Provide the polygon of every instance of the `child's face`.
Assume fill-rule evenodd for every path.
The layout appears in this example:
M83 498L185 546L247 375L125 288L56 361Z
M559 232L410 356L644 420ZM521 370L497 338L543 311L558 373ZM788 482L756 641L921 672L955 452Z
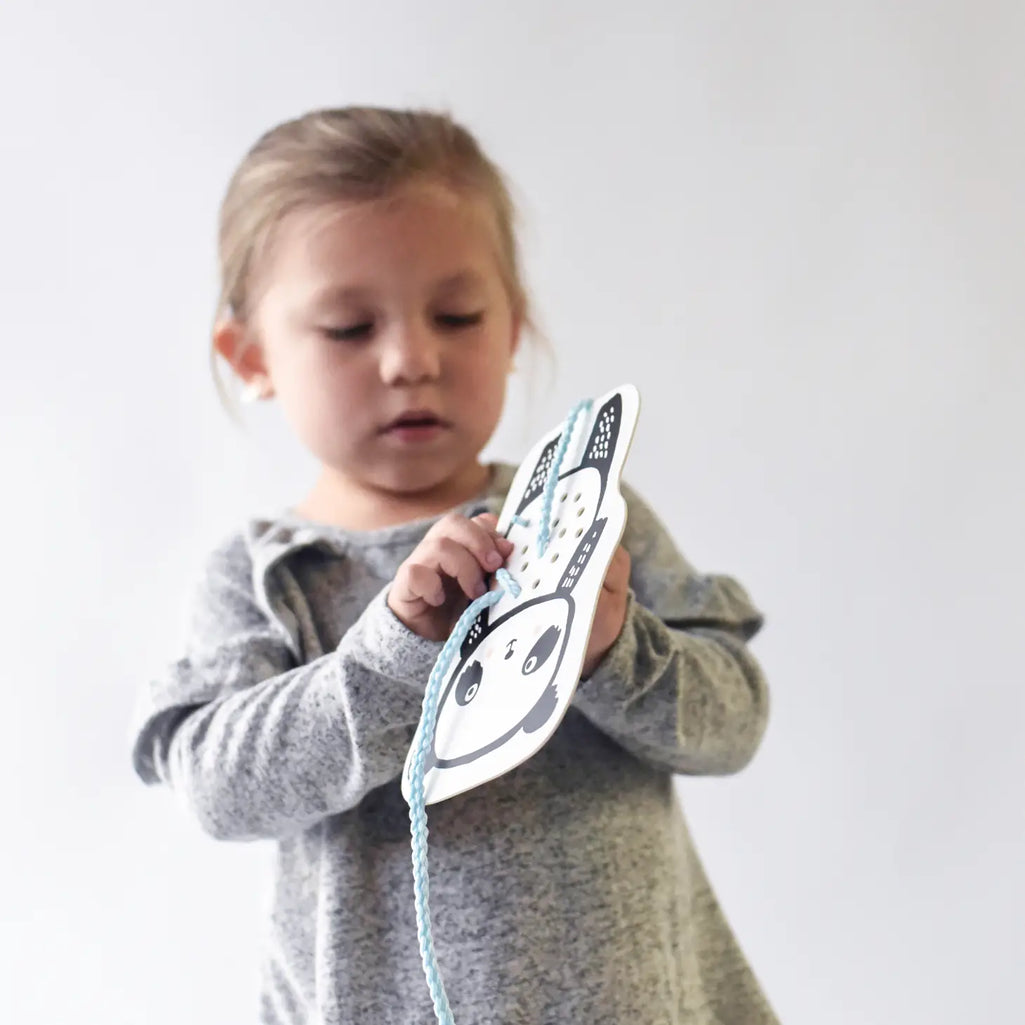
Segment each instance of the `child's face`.
M418 186L375 203L339 205L295 212L282 221L260 283L264 286L253 317L264 367L285 415L303 443L326 466L361 488L407 494L437 489L465 478L498 423L520 326L500 276L494 248L497 242L488 208L439 187ZM396 418L418 409L437 419L434 427L387 429Z

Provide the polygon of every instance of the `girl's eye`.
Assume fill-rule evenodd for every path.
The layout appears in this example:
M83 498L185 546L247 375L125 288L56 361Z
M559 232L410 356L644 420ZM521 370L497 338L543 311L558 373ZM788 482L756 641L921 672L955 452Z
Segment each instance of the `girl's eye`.
M331 327L323 329L323 333L332 340L357 340L367 338L375 326L372 322L364 322L347 327ZM484 315L483 311L471 314L440 314L435 318L442 328L455 330L464 329L480 323Z
M471 314L442 314L438 315L437 320L441 326L456 329L468 327L478 324L483 318L483 311Z
M374 326L369 323L364 323L344 328L324 328L324 334L328 337L335 340L350 340L365 337Z

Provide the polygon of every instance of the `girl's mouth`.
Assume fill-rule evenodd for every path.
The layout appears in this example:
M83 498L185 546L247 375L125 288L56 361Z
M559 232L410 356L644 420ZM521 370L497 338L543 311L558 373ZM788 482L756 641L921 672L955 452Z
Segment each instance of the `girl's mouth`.
M428 410L415 410L402 414L384 428L384 433L404 441L422 441L431 440L451 426L436 414Z
M405 442L420 442L431 441L448 429L448 424L444 420L434 419L410 419L401 421L386 428L384 434Z

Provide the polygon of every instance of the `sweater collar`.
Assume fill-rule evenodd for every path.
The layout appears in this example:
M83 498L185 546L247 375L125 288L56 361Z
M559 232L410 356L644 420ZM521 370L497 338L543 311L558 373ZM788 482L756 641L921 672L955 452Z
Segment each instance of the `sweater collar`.
M266 514L259 514L246 520L243 531L252 557L254 571L261 576L275 562L294 551L305 546L319 546L339 554L370 547L407 546L420 540L445 513L371 530L355 530L304 518L286 509L278 509ZM491 462L492 473L486 486L477 496L453 508L467 517L487 511L499 516L517 467L503 462Z

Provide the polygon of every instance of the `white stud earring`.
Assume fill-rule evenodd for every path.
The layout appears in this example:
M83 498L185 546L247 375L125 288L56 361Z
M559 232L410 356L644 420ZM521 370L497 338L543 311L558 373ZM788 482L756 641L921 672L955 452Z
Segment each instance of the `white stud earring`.
M266 396L267 392L267 378L259 376L247 383L242 390L241 395L241 400L248 403L256 401Z

